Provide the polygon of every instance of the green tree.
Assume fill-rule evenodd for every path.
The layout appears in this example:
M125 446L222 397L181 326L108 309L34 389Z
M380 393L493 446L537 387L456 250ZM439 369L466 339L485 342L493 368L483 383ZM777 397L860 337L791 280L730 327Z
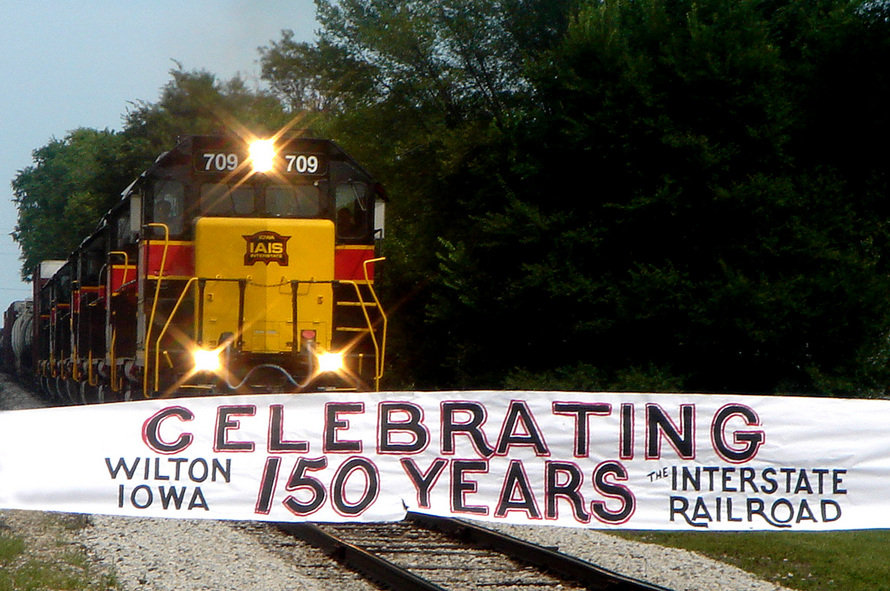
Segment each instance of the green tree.
M288 36L264 53L265 71L277 93L298 95L291 106L322 109L322 130L338 139L383 178L393 197L387 252L391 300L402 294L398 353L403 383L424 386L495 386L538 382L542 386L869 393L886 381L888 320L886 268L887 116L888 15L886 3L707 0L616 2L451 1L319 0L320 42L296 46ZM295 63L308 55L321 67L303 72Z
M12 237L20 244L23 254L22 275L26 280L40 261L48 259L64 259L87 236L94 230L101 217L119 198L122 190L134 176L134 169L142 160L129 149L124 138L119 133L82 128L71 132L63 140L53 139L46 145L33 151L34 164L20 171L12 182L14 201L18 209L18 220Z
M800 391L854 394L873 392L886 381L887 281L885 265L887 175L878 161L886 149L863 139L886 137L887 79L850 76L844 65L848 50L872 68L888 57L888 20L868 15L854 5L738 2L734 1L650 2L590 3L581 10L549 63L540 62L534 82L540 105L510 139L519 155L509 204L479 217L469 239L451 243L443 254L443 285L460 287L440 290L438 316L461 334L475 327L483 337L469 342L460 364L494 381L515 365L518 375L580 375L571 368L592 367L587 375L605 387L636 387L646 376L673 375L671 382L693 390ZM840 121L855 120L858 126L819 123L838 108ZM845 83L862 92L854 97L838 90Z
M174 145L178 136L193 134L209 134L270 135L287 127L290 122L278 100L266 91L249 89L239 77L226 81L221 81L207 71L185 71L180 68L170 71L171 79L162 89L160 100L155 103L136 101L126 114L123 133L131 144L138 147L143 153L156 155Z

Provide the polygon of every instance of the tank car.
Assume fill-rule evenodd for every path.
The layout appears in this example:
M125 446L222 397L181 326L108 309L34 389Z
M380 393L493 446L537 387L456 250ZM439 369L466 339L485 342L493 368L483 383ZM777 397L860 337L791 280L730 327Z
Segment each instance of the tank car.
M32 324L33 320L33 306L31 301L15 301L10 304L3 317L3 327L0 331L0 367L6 373L16 375L23 375L28 374L32 366L32 355L31 348L33 332Z
M384 191L371 175L332 141L303 137L248 141L236 137L185 136L123 191L121 200L102 219L97 228L65 262L41 265L34 283L34 367L44 389L52 395L86 402L211 393L335 389L377 389L383 374L386 337L386 315L375 292L376 244L383 235Z

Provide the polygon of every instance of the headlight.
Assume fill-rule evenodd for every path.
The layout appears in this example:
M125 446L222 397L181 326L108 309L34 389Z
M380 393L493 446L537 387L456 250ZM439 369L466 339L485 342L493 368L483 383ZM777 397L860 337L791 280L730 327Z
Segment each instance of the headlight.
M256 140L251 143L249 147L249 155L254 173L258 172L262 173L270 171L274 167L275 152L273 139Z
M317 356L318 369L320 373L331 372L337 372L343 369L343 353L324 352L318 355Z
M199 348L193 351L193 358L195 366L195 371L201 371L218 372L222 367L219 350L215 349L209 350Z

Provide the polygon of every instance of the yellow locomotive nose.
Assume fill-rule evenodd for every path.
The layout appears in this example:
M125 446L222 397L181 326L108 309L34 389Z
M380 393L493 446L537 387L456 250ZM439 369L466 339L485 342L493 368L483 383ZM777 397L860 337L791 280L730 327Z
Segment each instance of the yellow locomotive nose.
M199 319L201 339L210 347L221 346L220 335L237 334L237 348L240 352L261 355L289 354L300 351L303 331L312 332L320 350L329 351L331 346L333 304L332 285L334 277L334 225L326 219L248 218L204 217L196 223L195 260L197 276L205 278L198 308L202 312Z

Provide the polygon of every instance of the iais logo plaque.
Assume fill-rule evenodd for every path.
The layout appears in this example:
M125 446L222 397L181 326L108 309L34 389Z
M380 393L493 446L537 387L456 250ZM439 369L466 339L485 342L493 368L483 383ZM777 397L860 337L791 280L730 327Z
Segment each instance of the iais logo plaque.
M251 266L258 262L268 264L271 262L275 262L282 266L288 266L287 241L292 237L288 236L283 236L273 231L260 231L250 235L242 235L246 242L246 251L244 257L244 266Z

